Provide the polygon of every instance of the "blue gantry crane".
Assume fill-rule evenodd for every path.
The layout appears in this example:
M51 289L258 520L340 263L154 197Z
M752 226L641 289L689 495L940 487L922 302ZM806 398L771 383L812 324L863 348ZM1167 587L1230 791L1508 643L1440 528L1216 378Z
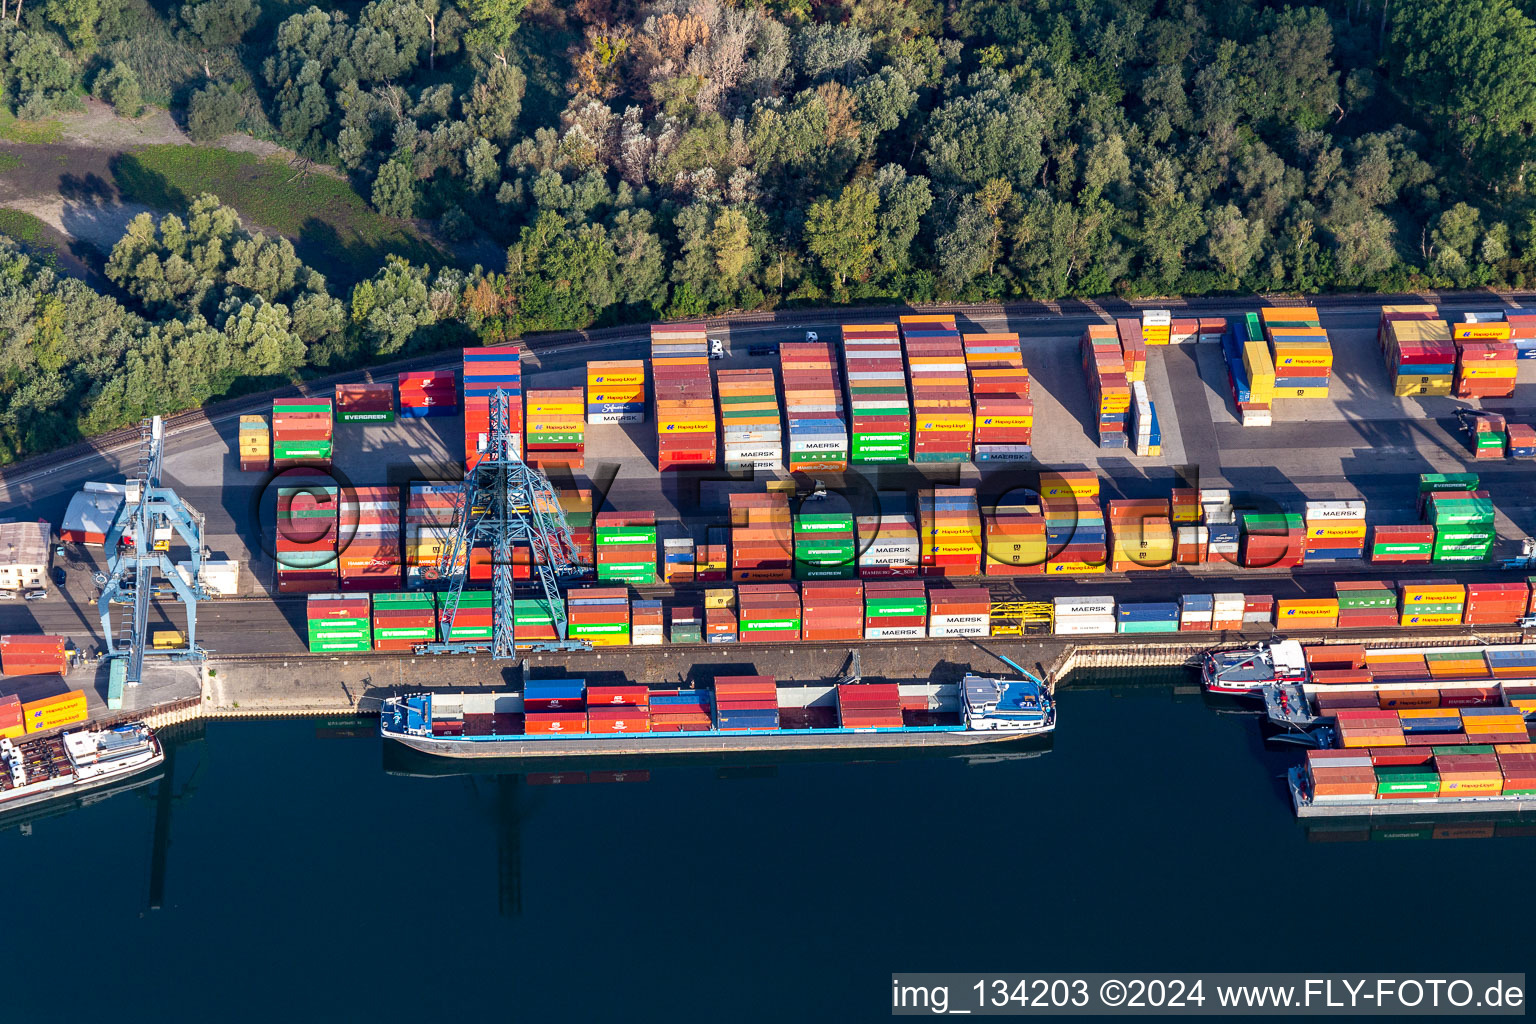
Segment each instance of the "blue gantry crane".
M113 659L110 690L140 684L146 653L181 660L201 660L205 653L196 642L197 602L210 596L202 584L204 517L161 483L164 431L160 417L140 422L141 440L137 476L125 484L125 500L103 542L108 561L107 569L94 577L101 589L98 605L107 655ZM180 643L151 648L147 641L151 598L156 595L158 576L170 584L172 594L185 606L187 627ZM169 555L174 534L189 548L190 583L180 575ZM113 604L130 606L116 629L112 625Z
M480 462L467 471L456 504L456 524L453 536L438 559L438 579L447 584L441 598L441 641L418 646L419 654L472 653L488 649L484 640L452 640L454 623L469 574L470 556L476 546L492 551L493 636L488 648L495 659L514 659L514 592L512 550L515 544L526 544L531 552L530 570L552 614L558 639L538 641L525 646L541 652L590 649L588 641L570 639L559 579L581 574L574 558L576 543L550 480L518 457L509 426L507 393L497 389L490 404L490 428Z

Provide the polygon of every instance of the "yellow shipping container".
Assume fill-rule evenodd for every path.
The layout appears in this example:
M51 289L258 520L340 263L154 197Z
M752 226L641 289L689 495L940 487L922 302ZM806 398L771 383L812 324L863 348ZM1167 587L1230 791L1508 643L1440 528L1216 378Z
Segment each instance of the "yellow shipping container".
M1406 584L1400 587L1400 595L1403 601L1410 604L1429 603L1433 604L1456 603L1464 602L1466 591L1463 585L1437 584Z
M735 588L709 588L705 590L705 609L729 609L735 607L736 597Z
M1343 539L1364 538L1367 533L1367 523L1362 520L1346 521L1330 520L1328 521L1311 521L1306 524L1306 535L1311 538Z
M711 421L682 421L678 422L660 422L659 429L661 434L706 433L715 433L716 425Z
M1091 480L1071 480L1049 479L1047 474L1042 474L1040 484L1040 495L1045 498L1074 497L1097 497L1100 492L1099 481L1095 478Z
M1457 323L1452 328L1454 338L1459 339L1500 340L1509 340L1512 336L1512 325L1507 322L1498 322L1472 323Z
M1337 618L1339 611L1339 602L1335 599L1292 599L1277 601L1276 610L1277 618L1302 619L1316 619Z
M1107 572L1108 562L1097 564L1083 562L1053 562L1047 562L1047 573L1052 575L1065 574L1103 574Z
M1482 361L1474 363L1464 363L1461 368L1461 374L1463 378L1476 379L1513 379L1516 375L1518 369L1514 360L1508 361Z
M1435 375L1422 382L1420 378L1399 378L1394 384L1393 392L1395 397L1429 396L1449 396L1453 388L1452 377Z
M1283 398L1312 399L1323 399L1329 396L1329 387L1322 387L1288 388L1281 388L1276 390L1276 397Z
M22 703L23 725L27 733L34 733L84 721L88 716L86 697L83 690L75 690L66 693Z
M1476 796L1499 795L1502 791L1502 779L1496 780L1492 779L1484 780L1458 778L1450 779L1442 777L1439 788L1440 795L1459 796Z
M1462 618L1461 613L1438 613L1436 614L1405 614L1401 616L1400 625L1409 626L1439 626L1460 625Z

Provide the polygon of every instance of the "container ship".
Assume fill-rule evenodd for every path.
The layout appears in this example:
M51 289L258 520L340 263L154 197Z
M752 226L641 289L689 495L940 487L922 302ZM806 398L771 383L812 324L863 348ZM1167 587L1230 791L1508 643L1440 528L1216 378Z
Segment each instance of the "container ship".
M643 684L589 685L579 679L527 680L520 692L475 694L421 693L385 699L381 711L381 736L423 753L455 758L531 758L618 755L957 747L1049 736L1056 726L1056 706L1049 685L1020 668L1021 678L998 678L968 673L959 683L871 683L857 678L857 658L852 675L831 683L780 686L771 676L718 676L711 687L698 689L652 689Z
M134 723L101 730L82 730L28 738L17 742L0 738L0 818L49 800L76 796L87 791L109 786L163 764L164 754L156 734L146 725Z

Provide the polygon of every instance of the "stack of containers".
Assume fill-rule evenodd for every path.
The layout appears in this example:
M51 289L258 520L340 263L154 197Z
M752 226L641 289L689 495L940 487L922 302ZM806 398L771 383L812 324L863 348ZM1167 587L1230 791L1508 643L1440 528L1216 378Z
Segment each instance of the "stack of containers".
M819 342L781 344L779 348L780 363L788 428L788 450L787 467L790 472L846 471L849 455L849 436L844 407L841 376L830 344Z
M1103 574L1108 568L1108 526L1099 502L1099 481L1094 473L1083 471L1041 473L1039 490L1042 510L1046 520L1048 557L1046 565L1046 574Z
M921 490L918 495L918 516L921 536L920 559L923 575L938 576L976 576L981 574L982 543L983 533L975 488L937 488Z
M1220 344L1223 338L1229 329L1228 321L1224 318L1201 318L1198 322L1199 326L1198 342L1208 344Z
M1200 489L1201 521L1207 532L1208 545L1206 559L1209 563L1237 565L1240 559L1240 527L1231 501L1230 492L1224 489Z
M792 528L788 495L782 491L761 494L733 493L728 497L731 521L730 548L730 578L735 581L789 580L793 577Z
M1312 801L1319 805L1356 802L1363 797L1375 797L1379 785L1370 752L1339 749L1307 750L1306 773Z
M989 634L991 604L990 593L985 587L950 588L935 588L929 591L929 637L985 636Z
M1267 426L1272 424L1272 403L1275 396L1276 369L1268 349L1258 315L1249 313L1223 336L1222 345L1234 402L1243 426Z
M1275 388L1277 396L1299 398L1326 398L1328 394L1333 352L1326 333L1321 327L1316 310L1310 307L1267 307L1259 311L1275 368Z
M306 614L308 650L312 653L354 652L371 650L372 641L370 622L371 607L368 595L356 596L342 594L309 594L306 603Z
M708 362L708 340L703 324L659 324L651 326L651 363L655 381L656 413L658 437L658 470L714 467L717 461L715 407L712 379Z
M898 683L853 683L837 685L839 724L845 729L901 728L904 724Z
M1496 745L1496 753L1503 779L1501 792L1506 795L1536 796L1536 744L1527 742Z
M1435 543L1435 527L1427 525L1378 525L1371 528L1371 543L1369 559L1372 563L1396 564L1427 563L1431 561Z
M405 513L405 568L406 586L414 588L427 586L440 579L439 562L448 552L456 527L458 507L462 492L460 486L445 484L410 484Z
M1452 391L1456 352L1448 325L1440 319L1436 307L1428 305L1383 306L1378 329L1378 344L1382 351L1392 382L1394 396L1448 396Z
M912 458L916 464L970 462L974 422L971 394L964 349L952 315L937 316L902 316L900 320L913 408Z
M802 611L799 590L792 584L744 584L737 588L737 612L741 642L762 642L796 640L801 638Z
M28 635L13 634L0 637L0 671L9 676L34 675L66 675L69 665L69 658L65 648L66 638L62 636L48 635Z
M402 417L423 418L455 415L458 410L456 374L453 370L441 371L419 371L403 372L398 375L399 413Z
M696 690L657 690L649 692L649 729L653 732L681 732L708 731L713 725L708 693Z
M725 527L708 527L705 543L696 548L695 576L698 582L722 582L730 579L730 529Z
M1452 333L1456 348L1456 365L1455 396L1463 398L1510 397L1514 391L1519 353L1513 340L1511 324L1501 321L1453 324Z
M1466 625L1513 624L1526 614L1530 599L1530 593L1528 583L1470 583L1466 585L1466 602L1462 619Z
M1511 327L1511 340L1516 346L1518 358L1525 359L1536 358L1536 314L1507 312L1503 318Z
M1024 365L1017 334L1011 333L963 334L962 342L973 395L974 431L974 460L980 464L1028 461L1032 452L1033 405L1029 372Z
M1460 712L1464 732L1469 744L1492 744L1527 743L1529 738L1523 714L1519 708L1501 706L1463 707Z
M1144 380L1132 383L1132 398L1129 435L1132 449L1136 455L1143 457L1157 457L1161 455L1161 435L1155 405L1150 399L1148 390Z
M1275 605L1275 623L1282 628L1337 629L1340 606L1338 598L1290 598L1276 600Z
M298 486L278 487L275 548L276 554L278 591L285 593L335 591L338 581L339 489L329 477L317 477ZM298 480L294 474L285 474L283 480Z
M494 601L492 591L463 589L460 593L460 598L450 628L448 603L450 599L445 595L440 599L438 612L439 634L444 642L455 642L492 641L494 633ZM517 631L514 621L514 636Z
M1476 491L1480 480L1476 473L1456 473L1450 474L1429 473L1420 475L1417 510L1422 514L1431 495L1441 492L1458 491Z
M852 513L810 514L802 512L794 517L794 577L799 580L829 579L834 580L857 579L857 537Z
M1465 585L1432 581L1401 581L1399 588L1399 624L1403 626L1442 626L1462 624L1466 601Z
M526 462L547 473L552 467L562 467L568 470L580 470L584 464L584 437L583 392L581 388L553 390L528 390L525 403L527 424L525 436Z
M37 699L22 703L20 708L22 723L27 734L45 732L85 721L89 715L86 698L83 690L74 690L66 693Z
M1512 459L1536 459L1536 427L1528 424L1507 424L1506 433L1508 443L1507 456Z
M1368 628L1389 627L1398 625L1397 596L1390 583L1376 581L1370 582L1335 583L1335 588L1339 607L1338 628Z
M1197 594L1181 595L1179 606L1179 631L1211 631L1214 627L1214 599L1213 595Z
M273 402L272 445L273 463L276 468L308 464L313 465L329 465L333 452L332 402L328 399L280 399Z
M1145 332L1140 322L1134 319L1118 319L1115 324L1116 336L1122 352L1127 382L1132 383L1145 380L1146 350L1148 343ZM1166 325L1162 337L1167 338Z
M386 423L395 421L395 401L393 384L389 382L338 384L335 391L336 421L342 423Z
M695 606L675 607L668 612L669 632L669 643L702 643L704 638L704 624L702 610Z
M0 696L0 739L16 739L25 734L25 727L22 703L17 695Z
M719 676L714 681L716 728L722 731L742 731L779 728L779 711L776 682L772 676Z
M1467 561L1482 561L1488 558L1496 535L1494 506L1485 491L1441 491L1430 493L1425 501L1424 520L1436 528L1432 559L1436 562Z
M574 550L567 551L567 556L580 568L588 573L595 572L595 543L593 507L593 495L591 489L579 488L575 489L562 489L558 491L558 500L570 529Z
M587 715L589 732L596 734L617 734L651 732L649 713L649 690L644 684L621 684L617 685L592 685L587 687Z
M1210 528L1206 526L1196 526L1176 525L1175 530L1175 538L1174 559L1175 563L1184 566L1202 565L1216 560L1210 554Z
M1489 413L1480 413L1473 416L1468 438L1469 446L1474 458L1480 459L1504 458L1506 443L1506 421L1502 415Z
M1174 561L1174 536L1171 524L1169 502L1164 499L1138 499L1134 500L1112 500L1107 503L1108 523L1111 537L1110 570L1117 573L1141 570L1169 569Z
M238 446L241 470L249 472L264 472L269 468L271 460L271 439L266 419L260 415L242 415L239 420L238 435Z
M1244 599L1243 622L1245 627L1270 625L1274 623L1275 600L1272 595L1245 595Z
M1218 631L1244 629L1245 598L1241 593L1216 593L1212 597L1212 629Z
M693 583L696 575L695 568L697 556L694 541L690 538L667 538L662 541L663 575L663 582L673 586Z
M916 576L920 570L921 545L917 520L908 507L903 495L881 494L878 498L880 510L877 515L857 517L857 531L863 542L858 557L858 571L861 578L869 579Z
M643 422L645 413L645 364L643 360L601 360L586 363L586 423L593 424L630 423Z
M1047 557L1046 522L1038 503L1030 501L1017 492L1011 492L999 499L985 519L985 536L986 556L984 575L993 576L1044 575Z
M624 646L630 643L630 617L629 594L627 587L608 588L572 588L566 594L567 630L569 639L585 640L595 646Z
M558 639L558 632L555 626L554 613L547 598L515 598L513 604L515 642L519 645L538 641Z
M1169 602L1149 603L1134 603L1120 602L1114 610L1117 633L1157 633L1178 632L1180 628L1180 607L1178 603Z
M657 562L657 530L654 512L607 512L596 515L595 534L596 577L599 582L620 582L639 586L652 585L658 583Z
M926 585L920 581L887 580L865 582L864 587L864 639L918 639L926 636L928 607Z
M1343 501L1309 501L1305 503L1304 522L1306 536L1304 560L1310 562L1364 558L1367 531L1366 508L1364 501L1347 500Z
M844 365L848 388L851 437L850 462L857 464L906 463L911 452L911 415L901 347L896 324L867 324L843 326Z
M1173 323L1171 310L1142 310L1140 324L1142 338L1147 346L1166 346L1173 342ZM1186 325L1181 331L1181 339L1191 337L1192 333ZM1187 326L1190 322L1184 321Z
M1246 568L1293 568L1304 562L1306 534L1302 516L1298 514L1246 514L1241 517L1242 534L1241 565Z
M492 419L492 403L499 390L503 397L506 427L512 438L512 454L522 458L524 424L520 345L511 345L462 350L463 365L465 462L467 468L473 468L483 458L488 445Z
M1053 632L1058 635L1117 633L1116 601L1112 596L1085 596L1057 597L1053 599Z
M1088 325L1081 340L1082 363L1089 386L1097 424L1097 443L1104 448L1123 448L1127 445L1125 431L1131 397L1131 392L1124 355L1114 327L1109 325Z
M730 471L771 470L783 464L783 437L774 373L771 369L718 370L717 385L725 470Z
M1496 752L1443 753L1436 748L1435 765L1440 777L1439 796L1467 797L1499 795L1502 791L1503 777Z
M350 490L342 493L340 513L339 585L342 590L397 590L402 583L401 507L398 489L391 487L369 487Z
M523 691L525 733L533 735L586 734L588 729L584 681L575 679L525 680Z
M1171 323L1169 343L1174 345L1194 343L1199 342L1201 334L1200 320L1187 318L1185 319L1173 319ZM1143 316L1144 326L1144 336L1147 336L1146 312Z
M665 641L663 603L658 600L637 600L631 604L631 643L636 646L662 645Z
M712 588L705 591L705 640L710 643L734 643L738 641L739 625L736 613L736 591L732 588Z
M409 650L418 644L433 642L437 639L436 598L432 593L409 592L405 593L379 593L372 596L372 629L374 650Z
M849 582L809 581L801 585L803 639L810 641L833 641L856 640L864 638L864 583L854 580Z
M1372 708L1356 708L1342 707L1334 710L1338 740L1341 748L1400 747L1406 744L1399 718L1395 711Z

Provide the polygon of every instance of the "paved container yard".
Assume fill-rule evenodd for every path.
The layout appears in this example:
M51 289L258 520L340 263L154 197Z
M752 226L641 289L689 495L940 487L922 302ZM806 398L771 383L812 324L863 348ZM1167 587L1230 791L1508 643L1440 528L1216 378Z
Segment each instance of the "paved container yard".
M1036 466L980 474L975 466L888 469L857 482L830 478L829 512L848 506L837 488L846 484L855 506L873 490L906 490L935 485L979 486L985 499L1008 489L1015 478L1027 485L1038 467L1096 470L1107 498L1164 495L1181 480L1299 509L1304 500L1362 498L1374 523L1414 523L1415 475L1425 472L1478 471L1499 509L1499 555L1536 530L1536 490L1529 483L1532 466L1505 460L1474 463L1457 430L1455 410L1479 404L1448 398L1394 398L1375 342L1376 308L1318 306L1332 342L1336 367L1328 400L1276 399L1273 427L1242 427L1235 417L1219 346L1193 344L1149 348L1146 380L1163 428L1163 455L1151 459L1097 448L1078 344L1084 325L1104 318L959 316L961 331L1017 331L1033 381ZM164 481L205 516L209 558L241 561L240 597L204 605L197 640L219 656L303 652L303 596L272 598L274 567L270 553L274 526L272 474L240 473L235 448L236 416L226 415L174 431L167 440ZM723 522L726 497L732 490L762 490L763 473L755 480L657 475L654 422L587 427L587 470L614 510L655 510L666 537L686 535L676 523L683 508L696 538L706 522ZM341 482L360 486L460 479L460 419L405 419L386 425L337 424L334 473ZM1257 593L1308 594L1328 593L1339 574L1309 568L1290 575L1201 566L1198 570L1023 582L1015 592L1034 599L1090 588L1132 598L1166 597L1184 584ZM69 583L40 602L0 602L0 633L62 632L84 652L102 643L92 578L101 552L71 544L63 562ZM0 498L6 517L60 520L71 496L87 480L118 482L137 460L131 448L0 474ZM647 348L643 326L621 340L543 347L534 341L525 360L525 387L579 387L588 358L642 358ZM732 354L714 368L776 366L777 356L747 353L755 345L802 339L807 327L836 340L832 324L746 321L720 331ZM1520 423L1536 414L1536 361L1522 361L1515 398L1485 402ZM179 606L161 607L159 628L181 628ZM1352 579L1405 575L1352 564ZM1489 569L1453 571L1456 579L1500 578ZM457 662L433 662L432 672L461 672ZM1232 317L1253 306L1201 312ZM1409 566L1408 577L1431 570ZM697 649L670 657L696 658Z

